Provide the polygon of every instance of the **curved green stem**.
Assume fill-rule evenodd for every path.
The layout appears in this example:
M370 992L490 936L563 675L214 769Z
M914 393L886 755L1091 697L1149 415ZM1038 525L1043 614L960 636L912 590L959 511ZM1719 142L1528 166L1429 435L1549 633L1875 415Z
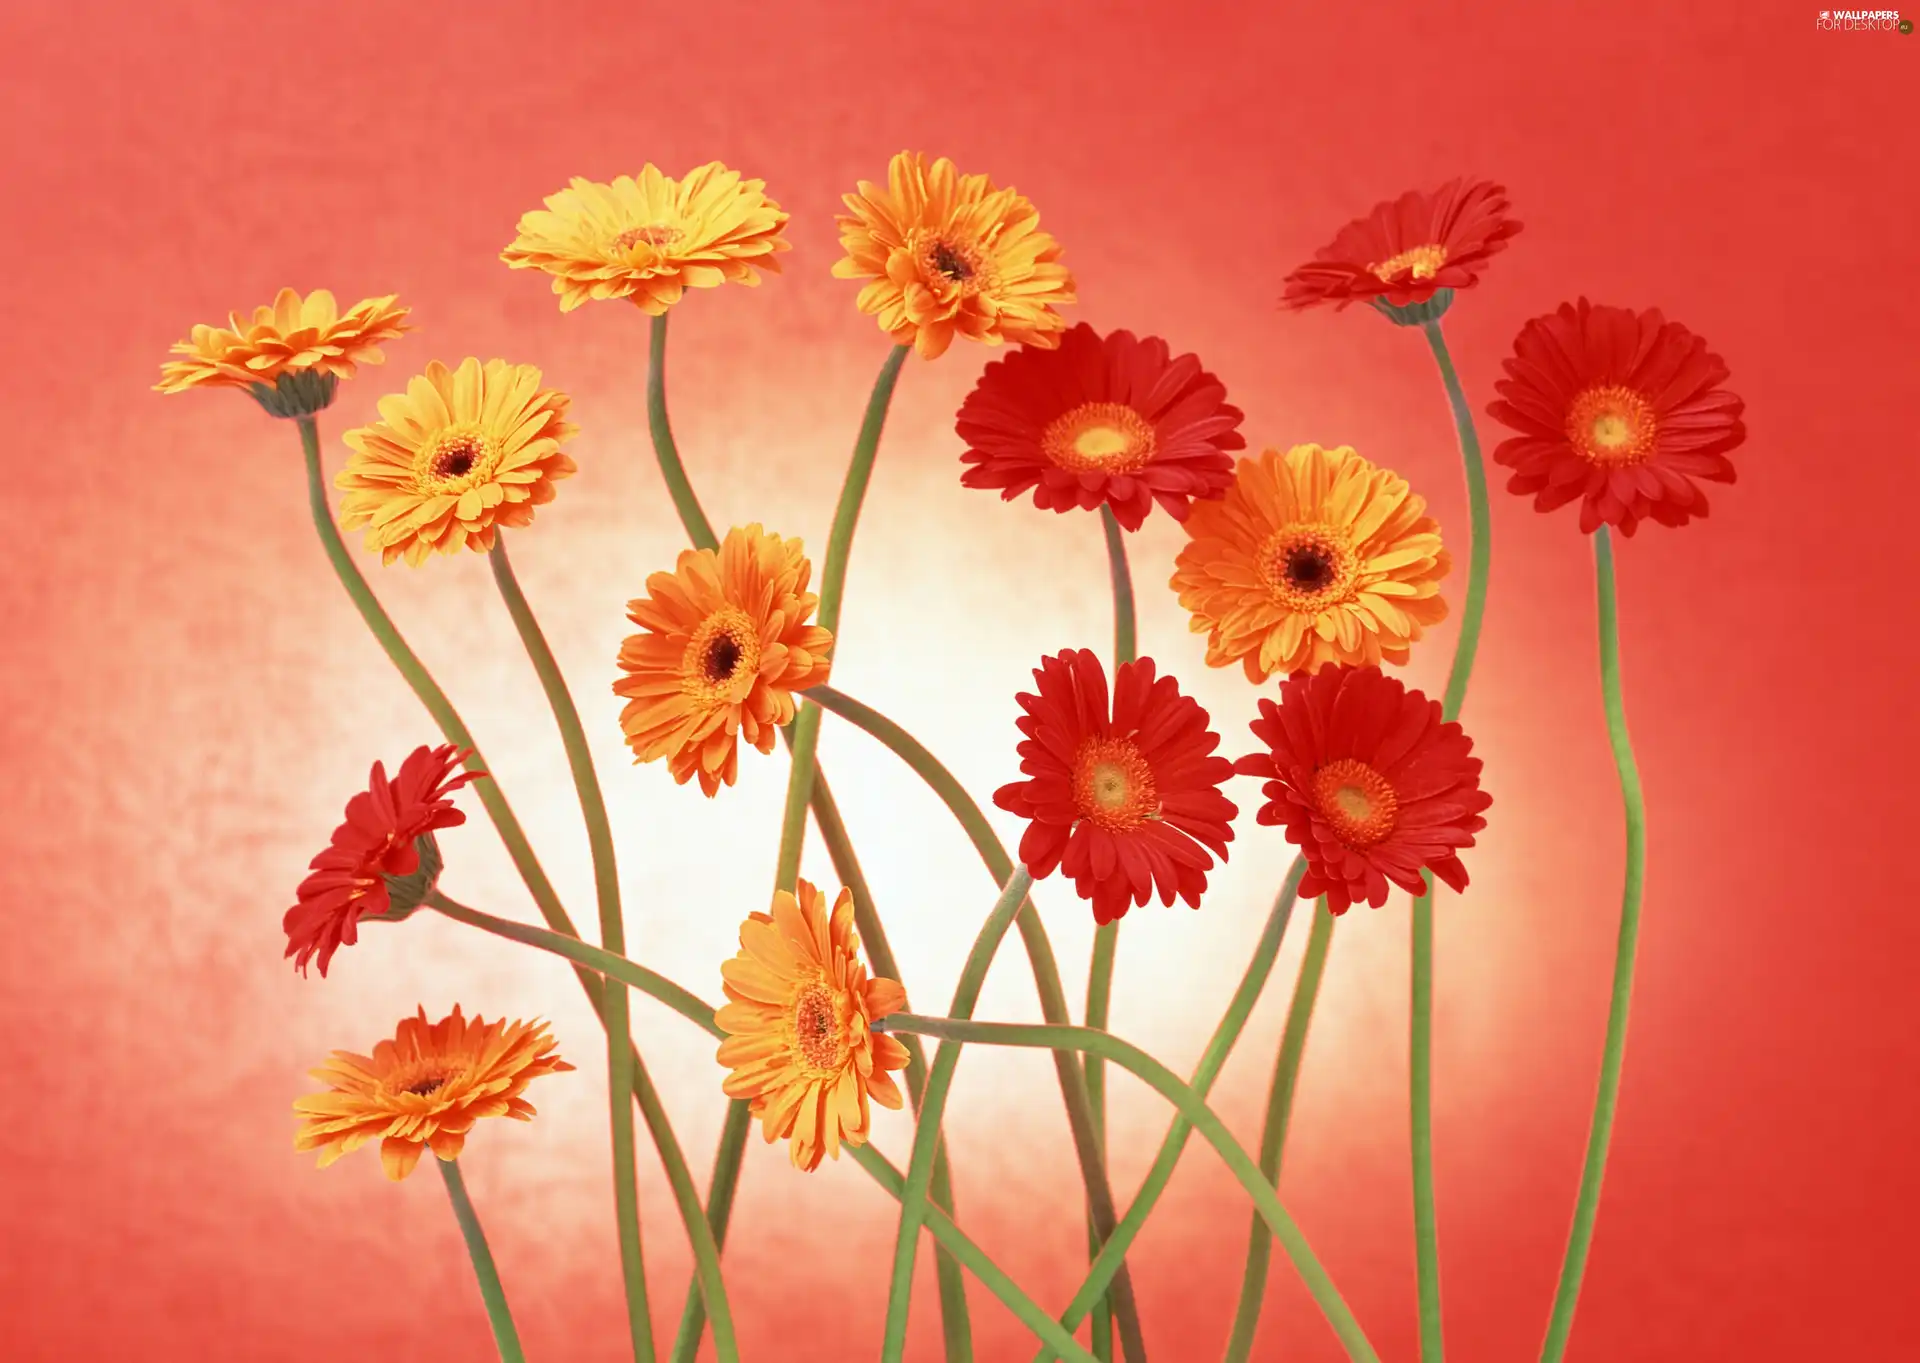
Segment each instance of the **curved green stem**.
M603 947L616 954L626 954L616 858L609 819L579 714L562 673L512 569L504 532L498 532L489 557L496 584L532 661L559 728L588 832L595 877ZM633 1075L632 1059L617 1045L609 1045L609 1090L616 1219L632 1344L636 1359L650 1360L655 1356L637 1200ZM611 1038L630 1033L628 998L625 989L617 983L604 994L605 1021ZM718 1348L723 1360L734 1356L730 1341Z
M1120 667L1137 659L1137 630L1135 600L1122 527L1108 504L1100 507L1114 607L1114 640L1113 665L1116 681ZM1084 1025L1103 1031L1108 1024L1119 920L1096 926L1092 951ZM1106 1151L1105 1071L1098 1056L1090 1053L1083 1060L1095 1129L1095 1138L1104 1158ZM1102 1300L1091 1327L1095 1355L1103 1360L1112 1358L1110 1303ZM1100 1248L1097 1233L1089 1226L1091 1255L1097 1258Z
M1442 1363L1444 1347L1432 1141L1432 1031L1434 956L1432 881L1428 876L1426 892L1415 899L1411 912L1410 1033L1409 1091L1421 1360L1425 1363ZM1443 381L1457 433L1469 495L1470 547L1467 593L1443 702L1443 720L1455 720L1462 709L1477 654L1486 604L1490 559L1490 508L1485 470L1471 412L1450 356L1438 318L1422 325Z
M456 1160L436 1161L442 1173L452 1207L466 1244L502 1363L524 1363L525 1357L494 1260Z
M468 753L464 766L469 770L484 770L484 759L472 735L446 695L396 629L350 555L333 520L321 464L317 426L314 417L297 419L305 457L312 519L330 563L375 638L437 724L447 741ZM540 864L496 779L490 776L472 786L492 820L507 851L546 921L558 932L579 935Z
M818 686L805 693L808 698L875 737L926 781L961 825L996 883L1004 884L1014 865L979 807L947 769L926 748L893 721L829 686ZM1117 1219L1111 1188L1097 1142L1084 1068L1069 1055L1055 1054L1056 1071L1096 1234L1104 1246L1114 1235ZM1016 921L1031 966L1043 1016L1050 1025L1067 1025L1069 1016L1056 960L1043 922L1030 901L1022 905ZM1139 1362L1145 1355L1129 1273L1123 1261L1111 1280L1114 1314L1127 1358Z
M613 978L667 1006L715 1038L725 1038L711 1006L675 982L642 965L571 936L488 914L461 904L435 890L426 901L427 906L456 921L567 959L584 972L582 978L592 983L588 996L598 1011L600 975ZM940 1247L989 1288L1014 1314L1062 1357L1078 1363L1091 1363L1091 1356L977 1247L940 1208L929 1207L924 1220ZM905 1177L870 1146L848 1147L854 1159L897 1201L903 1196ZM676 1191L696 1213L700 1205L677 1145L670 1147L679 1172L668 1169ZM651 1089L642 1071L639 1086L643 1093ZM663 1160L669 1146L662 1144Z
M907 347L893 346L875 381L836 507L822 572L817 623L835 634L853 536L876 456L888 409ZM776 867L776 888L793 892L796 885L813 782L820 716L818 708L802 702L793 725L792 759ZM727 1219L738 1178L748 1123L729 1114L709 1192L709 1217L717 1241L724 1246ZM660 390L660 419L654 435L663 471L671 465L677 475L668 479L684 522L693 530L689 517L701 514L675 449L670 458L659 442L665 432L667 449L672 446L664 411L664 328L656 324L650 372L659 382L650 382L649 393ZM696 1289L690 1287L677 1339L686 1347L675 1350L674 1363L691 1363L700 1338L702 1301Z
M1645 875L1646 813L1643 792L1625 716L1620 666L1617 594L1613 551L1608 527L1602 526L1594 534L1602 690L1610 744L1620 785L1626 825L1626 867L1612 991L1598 1087L1575 1211L1542 1356L1543 1363L1560 1363L1570 1333L1592 1239L1619 1095L1635 968Z
M1335 923L1322 896L1312 914L1312 925L1277 1057L1262 1134L1259 1165L1263 1175L1277 1190L1299 1071ZM1241 1291L1225 1356L1226 1363L1245 1363L1249 1358L1263 1304L1272 1237L1257 1213L1251 1228Z
M1188 1083L1201 1098L1207 1097L1265 987L1291 919L1300 882L1307 867L1303 857L1296 857L1270 911L1269 918L1240 982ZM1059 1321L1070 1331L1102 1300L1106 1286L1170 1180L1193 1128L1184 1117L1176 1116L1140 1189ZM1033 1363L1049 1363L1055 1355L1043 1347Z
M1107 1060L1130 1071L1168 1100L1215 1149L1252 1199L1275 1236L1292 1259L1302 1279L1354 1363L1378 1363L1378 1356L1304 1237L1255 1163L1203 1099L1156 1059L1117 1037L1082 1027L991 1023L899 1013L883 1020L888 1033L912 1032L943 1039L942 1055L948 1041L1099 1053Z
M663 312L651 318L648 377L646 394L649 429L658 464L677 512L696 548L718 549L719 541L699 502L686 473L671 431L666 404L665 375L668 314Z
M926 1216L933 1159L940 1140L942 1117L961 1049L958 1043L944 1042L937 1051L918 1121L901 1206L882 1345L882 1363L902 1363L911 1299L914 1261L921 1227ZM970 1018L990 964L1006 932L1031 888L1032 877L1024 866L1012 873L975 941L957 983L949 1015L958 1019Z

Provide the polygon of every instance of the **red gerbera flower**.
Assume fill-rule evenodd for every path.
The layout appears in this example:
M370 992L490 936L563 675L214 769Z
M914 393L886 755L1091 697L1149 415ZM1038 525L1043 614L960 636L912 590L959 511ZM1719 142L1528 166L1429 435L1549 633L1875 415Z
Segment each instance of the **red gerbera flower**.
M1708 514L1707 499L1693 479L1733 483L1737 474L1724 454L1744 442L1743 399L1719 386L1729 377L1728 367L1700 338L1654 309L1643 312L1591 304L1584 298L1528 322L1518 336L1488 414L1521 434L1500 443L1493 460L1515 470L1508 490L1535 497L1536 510L1546 512L1581 497L1580 529L1588 533L1609 522L1630 536L1645 516L1672 527Z
M1151 658L1123 664L1117 671L1109 720L1107 683L1099 658L1088 650L1068 650L1044 660L1034 673L1039 694L1020 693L1016 698L1025 714L1015 722L1025 739L1017 748L1027 780L1002 786L993 796L996 806L1029 820L1018 854L1036 879L1062 868L1103 925L1126 915L1130 902L1144 905L1155 888L1169 907L1177 894L1196 909L1214 856L1225 862L1237 808L1217 788L1234 774L1231 762L1211 755L1220 742L1200 704L1181 694L1174 677L1157 677Z
M963 486L1000 489L1004 501L1033 489L1035 506L1063 513L1075 507L1091 510L1106 502L1127 531L1137 530L1156 499L1176 520L1184 520L1191 500L1220 497L1233 478L1233 452L1247 443L1237 429L1244 413L1227 403L1224 385L1190 353L1172 359L1167 342L1121 330L1102 337L1084 322L1065 333L1056 349L1025 346L988 366L957 415L956 431L965 442Z
M1332 666L1310 675L1297 673L1282 685L1280 704L1263 698L1252 731L1269 749L1234 762L1236 772L1270 778L1262 789L1268 801L1256 814L1259 824L1285 824L1287 840L1301 847L1309 865L1298 891L1303 899L1326 894L1331 913L1339 914L1361 899L1377 908L1386 901L1389 880L1416 895L1424 892L1423 868L1460 892L1469 882L1455 849L1472 846L1491 798L1479 789L1480 760L1470 756L1472 743L1457 722L1442 722L1442 705L1375 669Z
M297 888L297 904L287 912L282 923L289 940L286 952L303 974L314 957L323 976L337 947L356 943L359 919L387 912L392 902L387 877L409 877L422 869L416 840L432 831L464 824L465 816L449 799L454 790L487 773L471 771L452 772L468 756L449 744L431 749L423 745L406 758L394 779L387 779L382 762L372 764L368 789L352 797L328 847L311 860L311 873Z
M1480 267L1522 229L1520 223L1509 218L1505 187L1487 182L1456 179L1432 194L1412 190L1394 201L1379 204L1365 217L1349 223L1313 260L1288 275L1283 305L1294 310L1332 302L1338 310L1354 302L1380 301L1398 308L1427 301L1439 290L1459 290L1475 285Z

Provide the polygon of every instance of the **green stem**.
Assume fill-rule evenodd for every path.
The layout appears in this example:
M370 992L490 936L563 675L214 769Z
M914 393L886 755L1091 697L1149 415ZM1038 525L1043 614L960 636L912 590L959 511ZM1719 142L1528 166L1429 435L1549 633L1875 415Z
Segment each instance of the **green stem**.
M1434 936L1431 876L1425 892L1414 900L1410 921L1411 968L1409 1092L1421 1363L1442 1363L1444 1347L1432 1140L1432 1023L1434 980ZM1485 470L1470 409L1449 353L1438 318L1422 325L1442 378L1456 428L1469 495L1470 547L1467 593L1442 706L1444 720L1456 720L1463 706L1478 649L1486 605L1490 560L1490 508Z
M466 1243L502 1363L524 1363L525 1357L494 1260L456 1160L436 1161L441 1171L456 1218Z
M311 416L297 419L305 457L312 519L331 565L373 635L439 727L446 740L469 754L464 764L467 770L484 770L485 764L476 741L444 692L398 632L348 552L331 513L321 462L317 424ZM543 917L555 931L579 936L536 856L496 779L489 776L473 786Z
M579 714L558 664L511 566L504 532L498 532L488 556L497 587L533 664L559 728L588 833L595 878L603 947L616 954L626 954L618 875L610 823ZM608 1047L611 1128L616 1219L633 1350L637 1361L655 1357L637 1201L633 1076L631 1058L615 1043ZM617 984L604 993L605 1019L610 1038L630 1035L628 1001L625 989Z
M882 1363L902 1363L911 1299L915 1253L926 1214L933 1159L940 1140L942 1118L961 1047L948 1041L937 1050L917 1126L903 1194L883 1337ZM949 1015L958 1019L970 1018L992 959L1032 885L1031 875L1024 866L1013 872L979 933L960 974Z
M944 766L926 748L893 721L829 686L818 686L805 693L808 698L875 737L926 781L961 825L997 884L1004 884L1014 865L979 807ZM1070 1056L1056 1053L1054 1060L1095 1231L1103 1245L1112 1238L1117 1221L1111 1188L1097 1142L1083 1066ZM1031 966L1043 1017L1051 1025L1066 1025L1070 1020L1056 960L1043 922L1030 901L1022 905L1016 921ZM1129 1274L1123 1261L1112 1280L1114 1314L1127 1358L1138 1363L1146 1357Z
M836 632L853 536L878 449L888 409L907 347L892 347L873 387L837 504L823 565L817 623L830 632ZM802 702L793 725L792 759L776 867L776 888L795 891L813 782L820 716L818 708ZM668 480L684 522L700 512L676 450L672 449L664 408L664 329L656 319L650 369L650 399L656 387L660 390L660 416L654 435L662 468L677 470ZM729 1113L709 1192L709 1213L718 1243L725 1244L726 1221L739 1175L747 1129L745 1118L735 1122ZM701 1333L702 1298L691 1286L684 1308L674 1363L692 1363Z
M697 548L717 549L719 543L694 493L672 435L665 400L666 314L655 318L651 334L648 397L649 425L657 459L688 537ZM837 811L825 789L826 776L815 761L811 805L842 884L854 891L857 926L875 974L897 980L901 979ZM944 1246L936 1254L948 1363L972 1363L971 1330L961 1266ZM931 1192L936 1204L949 1211L953 1210L951 1172L943 1142L936 1164ZM924 1051L915 1037L907 1040L913 1062L905 1075L916 1112L926 1069ZM716 1222L723 1237L732 1194L728 1188L718 1205L721 1213ZM728 1146L727 1131L738 1119L731 1108L722 1136L723 1152ZM781 730L791 751L796 725ZM724 1166L717 1161L715 1175L725 1174ZM691 1317L683 1312L683 1326Z
M647 410L650 433L659 466L678 514L696 548L718 549L719 541L694 492L673 438L666 405L665 374L668 314L663 312L651 318L647 391Z
M1322 896L1312 914L1312 925L1277 1057L1262 1134L1259 1165L1264 1178L1277 1189L1299 1071L1335 923ZM1239 1300L1225 1357L1226 1363L1247 1363L1262 1309L1273 1238L1257 1214L1251 1228Z
M1265 987L1291 919L1299 885L1307 867L1303 857L1296 857L1274 902L1268 920L1239 985L1199 1061L1190 1084L1202 1098L1207 1097ZM1059 1322L1065 1329L1073 1329L1102 1298L1108 1282L1170 1181L1193 1127L1182 1117L1176 1116L1138 1193ZM1043 1348L1033 1363L1049 1363L1054 1355Z
M1594 535L1602 689L1609 739L1621 791L1626 823L1626 869L1613 983L1599 1082L1576 1207L1542 1356L1543 1363L1559 1363L1567 1344L1589 1254L1619 1095L1636 959L1645 874L1646 815L1643 791L1625 717L1620 667L1617 594L1613 550L1608 528L1602 525Z
M1114 607L1114 668L1116 683L1119 669L1137 658L1137 630L1135 601L1123 530L1109 505L1102 503L1100 508ZM1085 1014L1085 1026L1103 1031L1108 1025L1119 921L1098 925L1094 935ZM1105 1071L1098 1055L1088 1054L1083 1061L1097 1144L1104 1160L1106 1149ZM1095 1356L1105 1361L1112 1357L1111 1303L1103 1299L1091 1325ZM1090 1255L1096 1259L1101 1248L1097 1232L1089 1225Z
M590 983L589 998L598 1012L600 976L611 977L667 1006L715 1038L725 1038L711 1006L681 986L646 967L574 937L491 915L458 903L435 890L425 903L451 919L570 960ZM930 1206L925 1218L939 1245L985 1285L1034 1333L1062 1356L1077 1363L1092 1363L1089 1355L971 1241L942 1210ZM853 1157L896 1201L903 1196L905 1177L870 1146L849 1147ZM686 1199L697 1213L699 1203L689 1177L675 1178L676 1194L685 1183ZM679 1159L678 1146L673 1145L673 1158ZM641 1074L642 1092L649 1087ZM702 1237L694 1236L697 1252Z
M1304 1237L1257 1166L1203 1099L1155 1058L1114 1036L1082 1027L993 1023L899 1013L883 1020L888 1033L911 1031L949 1041L1098 1053L1131 1072L1168 1100L1215 1149L1253 1200L1271 1230L1292 1259L1304 1283L1354 1363L1378 1363L1378 1356Z

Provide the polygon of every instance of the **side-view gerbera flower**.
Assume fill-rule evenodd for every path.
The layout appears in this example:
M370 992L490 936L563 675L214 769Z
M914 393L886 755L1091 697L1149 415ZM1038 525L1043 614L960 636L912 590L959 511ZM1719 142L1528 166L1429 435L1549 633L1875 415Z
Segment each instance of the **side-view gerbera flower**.
M1072 649L1047 657L1035 671L1036 693L1018 693L1021 771L1028 779L998 788L993 803L1029 822L1020 842L1019 858L1037 880L1059 869L1073 878L1080 897L1089 901L1097 924L1114 921L1158 891L1163 905L1171 906L1176 896L1197 909L1214 859L1226 861L1236 807L1217 788L1234 774L1231 762L1212 755L1220 742L1204 709L1169 676L1159 676L1150 657L1122 664L1115 673L1110 715L1108 685L1100 660L1092 651Z
M1410 191L1396 200L1377 204L1368 215L1349 223L1312 260L1288 275L1283 305L1294 310L1330 303L1340 310L1352 303L1377 300L1398 308L1425 302L1438 291L1471 288L1490 257L1503 249L1523 225L1510 218L1505 188L1488 182L1457 179L1432 192Z
M188 338L172 345L171 352L180 358L163 363L157 391L174 394L194 387L227 386L250 390L268 411L281 416L311 415L330 405L338 378L353 376L358 365L383 363L380 345L412 329L402 323L409 311L392 296L363 300L341 314L333 293L321 289L305 296L290 288L283 288L272 303L256 307L250 319L231 313L228 327L194 325Z
M770 913L752 912L740 928L740 951L721 966L726 1002L716 1013L716 1023L728 1034L716 1053L719 1063L730 1070L722 1086L730 1098L747 1099L768 1143L787 1137L792 1164L806 1172L816 1169L824 1156L838 1160L841 1145L862 1146L870 1135L870 1100L897 1111L904 1101L890 1072L906 1068L910 1054L896 1038L874 1031L873 1022L908 1007L904 989L894 980L869 977L860 957L851 891L841 890L829 915L822 892L805 880L797 881L797 894L776 891Z
M1213 667L1240 661L1248 679L1259 683L1273 674L1315 670L1328 663L1403 664L1425 628L1445 618L1448 608L1438 592L1452 562L1424 502L1398 474L1377 467L1345 445L1331 450L1310 444L1239 461L1234 480L1223 499L1196 503L1184 524L1190 542L1178 553L1171 585L1191 615L1191 631L1209 635L1205 661Z
M1707 499L1695 480L1734 483L1737 474L1726 454L1744 442L1743 399L1722 387L1730 370L1699 336L1653 309L1642 311L1592 304L1584 298L1529 321L1519 334L1488 414L1518 433L1495 448L1494 461L1514 470L1508 489L1532 497L1542 513L1581 499L1580 530L1589 533L1608 523L1630 536L1645 517L1672 527L1709 514Z
M324 1168L373 1139L380 1139L382 1165L388 1178L398 1182L412 1172L426 1149L446 1163L457 1159L476 1121L494 1116L529 1121L537 1111L522 1096L532 1078L575 1068L554 1054L555 1042L541 1022L465 1019L458 1004L446 1018L430 1024L422 1007L416 1017L401 1019L394 1038L378 1042L371 1056L335 1050L324 1065L309 1072L328 1089L296 1100L293 1108L302 1125L294 1138L296 1151L319 1151L318 1167Z
M487 773L457 770L468 755L447 744L432 748L422 745L404 760L391 780L380 762L373 763L367 789L351 797L327 847L312 859L310 873L296 889L297 904L284 914L283 926L288 938L286 953L304 975L311 960L325 977L332 954L341 946L355 944L359 920L419 905L439 872L439 852L432 833L464 824L467 816L452 803L453 792Z
M343 530L366 529L365 545L388 565L402 558L416 567L433 554L491 550L499 528L525 526L533 521L535 507L554 500L554 482L573 474L578 466L560 448L579 429L568 421L569 397L541 386L542 372L534 366L468 357L455 370L436 360L409 382L406 392L379 400L380 421L344 433L353 453L334 481L344 493L339 519Z
M711 288L726 283L758 285L759 271L780 272L777 254L791 248L782 233L789 216L764 194L764 181L747 179L716 160L675 180L648 163L637 176L622 176L607 184L576 177L567 188L545 199L545 209L529 212L520 219L517 237L500 256L513 269L538 269L550 275L563 313L598 299L627 299L648 315L662 315L690 288Z
M835 277L870 280L858 297L859 311L873 316L897 345L911 344L924 359L938 358L957 335L991 344L1024 343L1043 347L1055 345L1066 324L1054 309L1075 302L1074 286L1055 238L1039 229L1039 214L1031 202L1011 188L997 188L985 174L960 175L952 161L943 157L929 163L923 153L900 152L890 162L887 187L861 181L857 193L842 196L851 213L837 218L845 257L832 266Z
M673 779L682 785L697 775L708 798L736 780L738 738L743 737L763 754L772 750L777 729L795 719L795 693L829 680L832 633L807 621L818 607L818 597L806 590L812 571L801 540L780 538L757 523L730 530L718 550L683 550L673 571L653 573L646 582L648 596L629 602L629 618L644 631L624 640L617 663L628 675L613 683L614 694L627 698L620 723L638 763L667 758Z
M1424 892L1423 869L1459 892L1469 883L1457 850L1472 846L1492 799L1479 788L1480 760L1471 756L1472 743L1457 722L1442 722L1442 705L1374 668L1335 666L1284 681L1279 703L1262 698L1252 729L1268 750L1241 758L1233 765L1239 773L1267 778L1258 823L1285 826L1288 841L1301 847L1309 865L1298 892L1303 899L1325 894L1330 912L1342 914L1354 903L1385 904L1390 882L1416 896Z
M988 365L956 417L956 431L965 442L963 486L999 489L1005 501L1032 489L1036 506L1058 512L1109 505L1121 526L1137 531L1156 500L1175 519L1185 519L1192 500L1219 496L1232 481L1233 451L1244 448L1241 410L1227 403L1225 386L1190 353L1173 358L1165 340L1118 331L1103 337L1084 322L1065 333L1055 349L1026 346Z

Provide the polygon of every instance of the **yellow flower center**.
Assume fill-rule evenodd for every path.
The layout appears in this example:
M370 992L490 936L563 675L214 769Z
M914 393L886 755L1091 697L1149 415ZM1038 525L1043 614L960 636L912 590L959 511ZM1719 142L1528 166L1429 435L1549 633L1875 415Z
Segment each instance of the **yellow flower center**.
M848 1052L848 1030L841 1017L835 995L823 983L816 981L804 985L793 998L791 1017L795 1046L805 1064L815 1072L837 1072L845 1063Z
M423 446L415 462L414 474L421 491L428 493L458 492L488 479L498 459L498 444L475 425L464 423L442 430Z
M1353 847L1368 847L1384 839L1393 829L1399 804L1391 783L1371 766L1351 758L1337 760L1317 770L1312 779L1310 795L1319 813L1333 827L1343 842Z
M1291 523L1270 534L1257 555L1261 573L1274 600L1292 611L1314 611L1343 601L1352 595L1358 560L1345 536L1322 524Z
M1566 434L1575 451L1592 464L1604 467L1620 467L1641 463L1653 453L1659 423L1652 405L1642 394L1617 384L1583 390L1570 403L1566 423Z
M1414 280L1428 280L1434 277L1447 261L1447 249L1441 244L1426 244L1401 252L1378 264L1370 264L1367 269L1383 282L1392 283L1401 275L1410 274Z
M637 246L645 245L652 252L658 252L677 243L685 235L680 227L667 224L653 223L629 229L619 234L614 240L614 249L619 252L630 252Z
M1109 830L1121 833L1160 816L1156 786L1150 767L1133 742L1123 738L1096 738L1083 741L1075 756L1073 790L1075 802L1082 816Z
M1133 408L1123 403L1083 403L1051 421L1041 436L1042 451L1058 467L1075 472L1129 473L1151 462L1156 450L1156 429Z
M727 607L710 615L695 632L682 659L683 685L687 692L711 700L737 700L744 697L758 674L761 650L758 632L752 619L741 609Z

